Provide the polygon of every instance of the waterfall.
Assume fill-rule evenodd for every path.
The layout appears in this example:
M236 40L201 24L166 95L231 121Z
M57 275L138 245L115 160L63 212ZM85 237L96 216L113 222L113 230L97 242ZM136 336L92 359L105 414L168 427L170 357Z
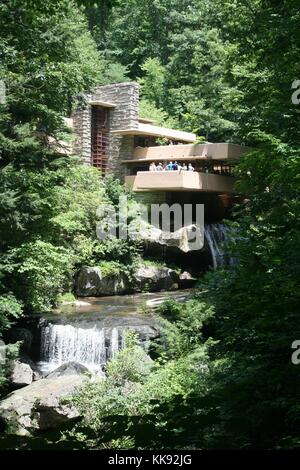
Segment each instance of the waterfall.
M119 334L117 328L113 328L112 330L110 346L110 357L113 358L115 357L117 352L119 349Z
M209 247L211 255L212 261L212 265L214 269L228 265L233 265L237 262L236 258L224 253L223 248L224 242L229 240L233 238L233 235L230 229L225 224L221 223L215 223L213 224L205 224L205 238Z
M91 370L100 370L107 360L113 358L123 343L121 334L121 341L119 341L119 333L117 328L107 329L107 331L103 328L100 329L95 326L91 328L82 328L68 324L49 324L41 329L41 368L48 372L61 365L68 362L73 361L80 363L84 365Z

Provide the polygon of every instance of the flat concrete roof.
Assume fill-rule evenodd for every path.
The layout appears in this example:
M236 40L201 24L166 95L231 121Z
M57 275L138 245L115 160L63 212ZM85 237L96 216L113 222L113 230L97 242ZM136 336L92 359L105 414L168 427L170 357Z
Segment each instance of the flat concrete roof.
M212 161L212 157L190 156L188 157L178 157L171 159L173 158L167 157L156 157L140 159L122 160L121 162L125 164L132 164L147 163L165 161L176 160L177 162L181 161L185 162L200 161Z
M100 106L109 108L113 108L117 106L116 105L112 103L98 100L92 100L87 103L94 106Z
M139 119L138 119L140 123L151 124L155 123L156 121L152 119L145 118L139 117Z
M144 124L139 122L137 128L120 129L111 132L111 134L126 135L150 135L150 136L166 138L172 140L176 140L185 142L189 142L191 143L196 142L196 135L193 133L172 129L156 126L149 124Z

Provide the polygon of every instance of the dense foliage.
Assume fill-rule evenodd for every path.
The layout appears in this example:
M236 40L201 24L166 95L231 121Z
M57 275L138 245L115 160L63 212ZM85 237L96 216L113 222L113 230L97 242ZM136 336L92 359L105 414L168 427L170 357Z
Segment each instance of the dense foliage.
M299 367L291 363L292 341L299 339L300 231L300 159L299 108L291 100L293 80L300 79L300 68L298 59L300 8L297 0L204 0L145 0L82 2L90 29L89 33L78 7L70 0L46 1L40 9L36 3L9 0L0 4L0 34L1 74L6 77L9 89L7 105L1 105L0 126L1 187L0 330L7 328L23 309L40 310L50 308L59 294L69 289L72 271L82 263L108 261L130 264L135 256L137 247L112 243L98 244L92 234L96 207L104 199L115 204L123 189L114 180L100 186L94 172L58 155L45 138L46 133L55 139L67 132L61 116L69 110L73 95L96 83L134 78L140 82L144 114L163 122L195 130L202 139L248 143L255 148L242 160L237 169L239 190L248 197L235 208L236 241L226 249L233 250L240 264L210 274L200 281L194 299L182 306L169 302L161 307L160 316L163 332L161 339L151 346L152 362L132 337L127 346L108 366L108 376L105 382L91 384L74 400L85 416L83 423L65 436L56 446L137 448L299 448Z
M173 444L213 447L298 447L299 408L296 398L299 388L299 375L296 367L291 361L292 343L299 335L298 309L299 301L299 189L299 107L292 103L292 83L300 75L297 53L300 47L298 30L300 11L298 1L277 2L270 0L222 2L217 0L180 2L164 0L136 2L132 1L113 6L107 18L102 40L109 56L117 58L127 67L130 76L141 80L143 97L207 139L245 142L257 148L242 161L237 171L240 191L248 196L247 201L236 207L236 229L238 237L234 246L228 248L235 252L240 262L238 266L211 275L199 284L199 299L214 307L216 313L204 322L204 337L214 339L210 349L210 367L208 392L204 398L197 392L186 401L169 400L159 423L152 421L155 430L165 422L164 432L158 434L152 445L163 446ZM140 442L140 420L131 424L136 444ZM201 424L196 418L203 406L211 418ZM170 343L176 345L178 337L174 334ZM145 417L145 429L149 429L149 417ZM172 418L176 403L176 424Z
M6 85L6 100L0 103L0 336L24 311L28 313L49 311L56 303L60 294L71 290L74 272L82 265L91 263L96 265L109 258L127 266L137 254L136 246L123 241L111 241L99 243L96 236L96 212L99 205L114 202L110 189L111 182L100 182L98 171L80 164L75 158L66 157L59 149L59 143L62 138L67 141L72 138L63 118L69 115L72 103L78 94L96 84L109 82L115 78L115 73L110 78L105 59L99 54L88 30L84 16L73 1L63 0L56 2L27 2L12 0L0 4L0 52L1 60L0 77ZM124 194L124 190L116 180L114 187L115 193Z

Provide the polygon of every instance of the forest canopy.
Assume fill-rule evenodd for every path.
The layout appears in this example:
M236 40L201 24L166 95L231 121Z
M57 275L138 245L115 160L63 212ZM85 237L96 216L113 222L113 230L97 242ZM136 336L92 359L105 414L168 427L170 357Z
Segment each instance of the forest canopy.
M163 124L195 132L201 141L247 144L253 149L236 167L237 188L246 198L234 207L233 223L239 237L226 249L238 258L239 263L207 274L199 280L192 299L182 307L172 301L162 305L159 314L165 340L153 343L154 364L150 365L134 337L130 337L127 346L108 366L108 380L100 384L91 384L73 400L86 418L77 426L52 442L76 448L106 448L283 449L299 447L299 368L291 360L293 342L299 338L300 270L300 107L292 101L293 81L300 78L300 6L298 0L204 0L161 0L43 1L6 0L0 3L0 77L7 86L7 100L0 108L0 335L22 315L49 310L55 306L59 295L70 290L74 270L88 263L115 262L122 269L129 269L141 260L140 245L122 242L98 244L93 233L96 206L102 201L114 202L115 196L127 192L119 182L111 179L100 181L95 169L78 164L77 158L65 158L48 145L46 134L58 139L69 132L62 119L71 113L73 101L78 94L96 85L135 80L141 85L141 111ZM4 369L0 379L5 386ZM25 445L34 446L29 438Z

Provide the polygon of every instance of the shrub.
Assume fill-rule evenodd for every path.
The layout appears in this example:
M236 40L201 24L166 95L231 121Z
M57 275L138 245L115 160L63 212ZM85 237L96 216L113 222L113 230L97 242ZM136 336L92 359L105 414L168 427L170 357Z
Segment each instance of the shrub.
M61 247L56 247L49 243L39 240L25 244L13 250L14 257L18 263L17 273L20 283L16 288L24 300L24 304L33 312L46 312L50 310L55 303L58 295L70 288L73 260L72 253L68 249Z
M12 294L7 294L0 296L0 333L5 329L9 328L14 321L21 316L23 310L23 306L21 301L17 300Z

